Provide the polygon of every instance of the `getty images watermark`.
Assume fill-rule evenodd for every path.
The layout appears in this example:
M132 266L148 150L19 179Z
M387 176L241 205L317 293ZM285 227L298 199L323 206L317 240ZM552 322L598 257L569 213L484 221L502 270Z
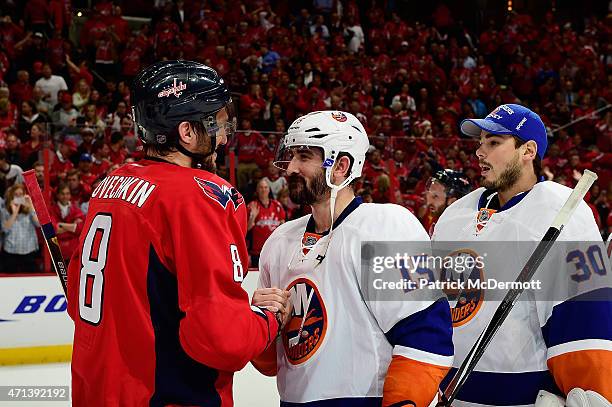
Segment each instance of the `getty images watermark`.
M610 300L607 288L611 286L610 262L602 242L556 242L530 281L517 281L517 277L537 245L537 242L455 242L363 242L361 248L361 273L360 284L366 300L395 300L410 301L439 296L441 292L451 301L474 308L486 300L500 301L509 289L522 289L529 293L521 296L519 300L529 299L545 301L564 301L568 299L589 300Z
M397 281L387 281L382 277L373 279L372 284L375 289L383 290L388 289L392 290L397 289L408 291L418 289L453 290L488 289L541 289L541 280L534 280L525 282L509 281L502 281L492 278L461 279L464 273L485 269L485 258L486 254L473 256L464 252L443 256L428 255L424 253L418 254L411 254L406 253L397 253L393 256L376 256L372 258L372 273L381 274L391 271L399 271L403 277ZM433 271L441 271L448 273L448 279L429 278L435 275Z

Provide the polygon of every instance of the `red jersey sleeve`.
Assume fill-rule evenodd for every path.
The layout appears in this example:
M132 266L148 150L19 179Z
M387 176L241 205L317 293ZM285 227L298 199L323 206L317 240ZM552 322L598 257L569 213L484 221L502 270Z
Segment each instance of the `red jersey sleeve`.
M172 226L172 244L176 251L173 259L177 275L179 294L179 305L185 315L180 324L180 341L186 353L195 360L219 370L236 371L244 367L246 363L264 350L277 335L278 324L273 314L250 306L247 293L240 286L248 267L248 255L245 241L246 225L246 209L243 198L235 189L228 186L218 177L211 180L197 180L189 187L196 188L195 199L188 199L173 207L176 224Z

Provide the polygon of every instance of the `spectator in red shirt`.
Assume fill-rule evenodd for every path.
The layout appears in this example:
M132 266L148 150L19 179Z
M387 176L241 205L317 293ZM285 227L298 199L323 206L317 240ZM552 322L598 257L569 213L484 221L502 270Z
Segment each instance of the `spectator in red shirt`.
M279 201L270 198L270 188L266 180L263 179L258 182L255 195L255 200L248 204L248 223L247 228L251 233L251 240L252 240L250 252L252 260L251 262L252 266L257 267L260 253L264 243L276 228L285 222L285 211Z
M39 152L42 151L44 145L43 138L46 133L44 124L40 123L34 123L29 130L29 138L21 145L21 158L24 168L31 168L34 163L39 160Z
M56 31L57 29L60 33L64 33L64 27L70 23L66 21L66 17L64 6L64 0L50 0L49 5L50 22L53 26Z
M55 227L61 251L65 259L67 265L77 246L85 218L77 203L71 199L71 191L68 184L63 183L58 186L55 196L56 200L50 208L50 214Z
M79 169L73 169L68 171L66 181L71 193L71 200L78 204L79 206L90 199L92 189L91 188L91 184L86 184L82 182L81 178L81 174Z
M258 150L267 142L259 132L252 131L252 122L247 118L243 118L241 122L242 126L242 130L237 134L235 147L236 155L238 156L239 162L237 170L237 175L238 189L243 188L251 177L252 172L258 168L256 160Z
M259 104L260 110L264 110L266 106L266 102L262 95L261 84L255 83L251 85L249 93L241 96L240 99L240 109L243 111L247 111L251 109L253 104Z
M80 157L78 165L78 169L80 174L81 181L85 184L89 185L93 185L94 181L99 178L101 175L92 171L93 165L93 158L90 154L84 153Z
M120 57L121 64L122 68L122 75L128 79L133 78L140 70L142 65L143 50L140 48L134 45L134 37L132 37L128 44L125 48Z
M66 139L59 142L58 147L54 155L50 171L52 183L57 183L58 181L64 181L66 178L67 172L74 167L71 158L77 149L77 145L75 141L71 139Z
M66 61L67 49L69 52L71 45L62 35L61 29L56 27L51 38L47 41L47 60L54 72L63 72L66 65Z
M93 76L89 70L87 66L87 61L83 60L77 65L73 62L68 54L66 56L66 63L69 69L70 76L73 83L77 83L81 80L84 80L90 87L93 83Z
M14 59L16 57L15 46L19 39L23 37L23 28L13 22L11 16L6 15L0 19L0 35L2 38L2 44L5 50L7 55L10 59Z
M10 102L9 97L9 92L8 88L0 88L0 129L6 129L10 127L15 127L18 113L16 106Z
M126 161L124 160L128 157L128 153L124 146L124 138L122 132L114 132L111 134L110 145L110 149L109 158L112 164L117 164L121 165Z
M119 5L113 6L113 11L112 15L107 17L106 21L108 24L110 29L116 34L119 39L121 43L125 43L127 40L130 33L129 25L127 21L123 17L122 10Z
M50 17L50 13L49 6L46 0L29 0L26 5L24 11L24 16L25 26L32 31L46 31L48 22Z
M261 144L257 150L255 160L260 169L265 170L267 169L269 164L274 160L277 146L277 135L274 133L269 133L266 137L265 142Z
M19 70L17 73L17 81L9 86L10 94L10 100L17 105L21 104L23 101L32 99L33 95L33 87L29 80L30 76L28 71L24 70Z
M80 44L82 48L87 48L94 45L96 40L100 39L104 33L107 29L107 25L102 16L97 8L94 8L90 17L84 24L81 30L80 37Z
M379 177L383 175L388 174L388 170L384 162L382 161L382 157L381 153L378 149L374 149L370 154L369 157L364 166L363 177L368 180L373 184L377 183Z
M94 142L92 149L92 156L89 157L91 164L91 172L96 178L100 176L106 175L107 171L108 171L112 164L109 159L110 149L108 145L101 140L98 140ZM86 174L82 169L82 179L85 181ZM81 157L81 162L83 161L83 157Z

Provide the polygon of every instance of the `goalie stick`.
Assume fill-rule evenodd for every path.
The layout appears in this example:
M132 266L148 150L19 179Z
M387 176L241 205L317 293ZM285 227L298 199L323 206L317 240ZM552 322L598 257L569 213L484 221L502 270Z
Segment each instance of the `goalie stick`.
M55 271L59 278L65 295L67 294L67 272L63 256L62 256L54 227L52 222L34 171L35 170L29 170L23 173L25 183L31 198L34 209L38 217L43 236L45 240L47 248L51 258L51 262Z
M518 288L514 288L509 290L498 307L488 325L473 346L462 364L455 374L444 392L441 396L442 400L437 405L449 407L466 381L468 376L472 372L496 333L510 312L524 288ZM524 266L516 280L522 283L530 281L565 225L598 176L589 170L585 170L583 175L554 219L551 225ZM519 287L524 285L519 283Z

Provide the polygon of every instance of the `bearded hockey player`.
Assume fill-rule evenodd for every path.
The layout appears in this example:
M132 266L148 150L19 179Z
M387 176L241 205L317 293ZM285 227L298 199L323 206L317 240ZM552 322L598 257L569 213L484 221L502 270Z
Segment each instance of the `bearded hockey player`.
M538 403L549 403L554 400L574 406L605 406L612 397L612 312L609 261L593 215L587 204L582 201L532 280L541 282L541 288L527 288L514 306L454 402L453 406L514 406L533 405L539 392L547 397L540 397ZM476 152L482 172L481 187L450 205L437 222L432 239L434 248L443 242L458 241L462 248L477 252L485 249L489 252L484 265L475 276L482 282L490 278L513 282L537 244L542 238L570 194L570 189L557 183L540 179L540 163L547 149L547 133L539 116L527 108L516 104L500 105L484 119L466 119L461 124L462 133L480 139L480 145ZM453 368L445 380L443 389L489 322L500 301L490 299L494 291L470 291L468 300L451 301L454 330L455 359Z
M351 184L361 174L369 144L364 127L353 114L337 111L317 111L297 119L290 127L279 149L275 165L287 171L291 200L312 206L312 214L281 225L264 244L260 260L260 289L254 294L253 303L265 305L267 299L274 299L274 287L289 290L294 307L293 314L279 341L252 363L265 374L276 375L282 406L427 406L433 400L441 380L450 367L453 355L452 332L447 300L441 295L412 291L401 301L374 301L364 293L361 264L361 243L367 241L401 242L412 241L429 248L429 237L417 219L405 208L391 204L365 204L354 193Z
M232 406L232 372L239 370L251 359L262 352L276 338L282 314L249 306L248 295L240 286L249 263L246 245L246 211L243 198L232 186L214 174L217 146L225 144L235 128L229 89L214 70L202 64L186 61L163 61L144 69L134 80L131 99L138 135L145 145L147 157L141 161L123 166L106 177L93 192L79 247L70 263L68 287L68 311L75 324L72 364L72 400L74 406ZM281 300L270 304L279 309L285 309Z

